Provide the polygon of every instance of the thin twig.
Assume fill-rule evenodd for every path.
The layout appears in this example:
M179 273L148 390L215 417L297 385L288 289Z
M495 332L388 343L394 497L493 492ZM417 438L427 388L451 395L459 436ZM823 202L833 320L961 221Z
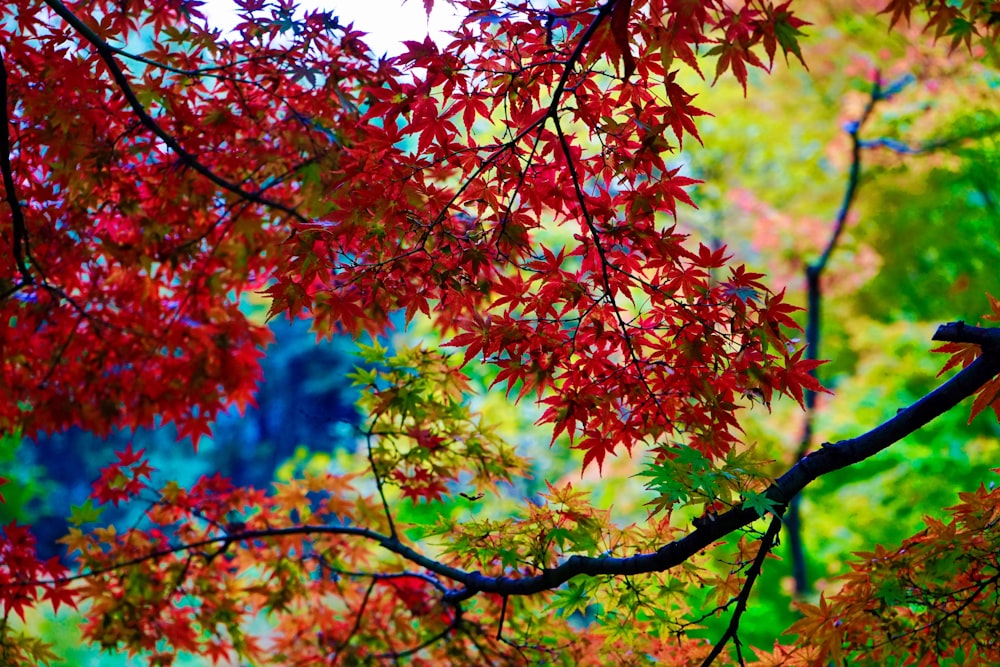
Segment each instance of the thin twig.
M364 614L374 589L377 584L377 580L373 578L369 583L358 610L355 614L354 624L351 630L347 635L343 642L339 646L335 655L335 659L339 658L339 653L346 649L352 639L360 629Z
M763 562L773 546L781 528L782 522L779 516L775 515L762 538L758 551L747 573L745 582L736 600L736 606L726 629L714 646L712 650L702 663L702 667L709 667L724 649L727 643L732 638L739 654L741 644L738 635L740 621L747 608L747 603L752 589L762 570ZM738 661L743 664L742 654Z
M398 536L392 515L385 495L383 482L375 464L372 448L372 432L368 432L366 439L368 460L376 483L376 486L389 527L389 535L391 539L398 540ZM376 415L372 422L377 421L379 415Z
M503 637L503 627L508 605L509 596L504 595L502 601L502 605L500 613L496 637L499 642Z

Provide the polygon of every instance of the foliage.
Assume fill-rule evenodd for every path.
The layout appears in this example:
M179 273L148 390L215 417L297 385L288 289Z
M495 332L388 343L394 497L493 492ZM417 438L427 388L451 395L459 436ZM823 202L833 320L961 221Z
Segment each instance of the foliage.
M0 525L15 520L31 524L42 557L64 553L57 540L65 534L72 507L85 504L92 493L91 482L101 474L101 468L115 457L114 453L130 446L145 450L159 473L155 480L173 480L188 486L204 474L220 470L238 485L265 486L308 458L308 465L324 469L338 449L354 450L358 414L353 404L358 399L344 376L356 361L349 337L317 342L304 319L293 322L274 322L270 327L275 341L261 361L262 382L255 396L256 406L250 406L241 414L233 407L212 422L212 437L200 440L198 456L192 458L189 446L177 446L177 431L169 426L114 431L104 439L79 429L39 437L34 443L14 437L0 452L0 476L8 478ZM103 514L105 521L130 522L142 515L142 507L124 506ZM262 321L267 308L245 298L243 307L250 318ZM315 451L306 451L307 442Z
M129 443L101 473L63 541L74 561L38 560L31 531L12 521L0 542L0 636L6 664L49 662L49 648L20 624L33 606L83 609L85 639L106 649L170 665L184 652L219 661L284 664L410 662L417 664L706 664L721 656L746 661L738 628L792 498L810 483L882 451L978 390L973 415L996 403L999 333L957 323L938 329L962 372L876 429L811 453L779 471L744 437L739 410L812 400L819 363L797 342L797 307L718 243L688 238L679 224L696 183L671 156L682 149L696 156L708 110L696 106L689 77L734 77L748 95L752 69L771 70L778 54L808 62L800 41L807 26L792 4L565 0L546 10L521 2L455 1L468 15L446 45L412 41L398 58L376 59L355 30L324 11L300 16L290 3L241 2L240 35L227 42L206 27L196 2L17 1L4 6L0 165L7 212L1 222L0 305L9 326L1 332L0 434L32 436L79 426L96 434L169 422L196 447L223 408L251 406L270 331L240 310L241 294L266 294L272 317L308 318L317 336L369 336L352 379L361 392L358 453L321 472L309 465L266 491L213 476L158 484L143 450ZM991 606L996 600L996 493L983 489L963 497L951 523L936 521L894 553L879 547L830 597L802 607L798 644L758 656L765 662L928 655L997 661ZM533 410L552 450L577 452L584 474L603 474L602 487L642 486L646 512L617 511L567 479L525 483L533 465L479 404L498 394ZM925 30L969 51L994 48L998 22L984 3L892 1L886 11L895 25L923 5ZM434 332L424 343L391 349L380 341L400 318ZM101 522L103 507L140 506L144 519L133 527ZM695 635L706 619L732 611L715 642ZM424 505L440 508L438 521L414 521ZM517 501L497 510L491 501L506 494Z
M801 605L805 617L793 625L789 631L810 637L808 646L800 650L780 648L776 652L777 664L815 664L831 661L886 663L898 655L925 656L924 664L935 664L941 659L961 664L991 664L1000 659L995 640L997 629L994 611L998 601L997 535L998 515L996 504L998 491L981 486L977 491L961 494L961 504L948 509L952 516L948 522L928 518L926 528L896 548L877 546L874 552L861 553L838 591L828 599L825 595L817 605Z

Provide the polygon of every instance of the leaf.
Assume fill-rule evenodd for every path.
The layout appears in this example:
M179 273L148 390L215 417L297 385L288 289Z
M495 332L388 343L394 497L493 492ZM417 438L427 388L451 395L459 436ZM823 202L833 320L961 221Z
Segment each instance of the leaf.
M87 498L82 504L72 506L71 514L69 520L71 524L77 527L87 523L93 523L98 521L104 510L104 507L94 506L92 498Z
M970 343L947 343L931 350L932 352L949 353L952 355L936 376L939 377L949 370L960 365L963 369L973 362L981 353L981 349L978 345Z
M991 380L979 390L973 403L968 423L971 423L976 416L988 407L995 405L1000 391L1000 377L996 377Z
M774 9L774 31L778 42L786 56L790 53L796 56L800 63L808 69L804 60L798 38L804 34L798 29L809 23L793 16L787 9L792 2L787 2Z
M69 586L68 582L61 582L45 586L42 595L42 599L51 603L53 612L58 614L60 606L64 604L74 609L78 609L76 602L78 594ZM54 654L50 654L52 660L58 657Z
M613 40L622 59L623 67L622 77L626 82L635 70L635 60L631 52L629 29L629 22L633 0L615 0L615 5L612 10L610 23Z
M777 501L767 497L766 493L751 493L744 494L743 502L743 506L747 508L752 509L756 512L759 517L763 517L769 513L776 514Z
M998 299L988 292L987 295L992 313L983 316L983 320L989 321L1000 322L1000 299Z

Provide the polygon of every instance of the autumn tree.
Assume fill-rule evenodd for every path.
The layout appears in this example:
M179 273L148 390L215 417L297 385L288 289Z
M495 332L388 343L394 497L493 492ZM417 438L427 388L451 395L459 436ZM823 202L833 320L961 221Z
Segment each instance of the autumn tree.
M785 644L749 648L740 642L739 623L794 497L816 478L870 458L974 394L973 416L992 406L1000 387L1000 332L954 321L935 333L959 373L882 425L857 424L858 437L821 444L781 471L742 435L740 410L767 410L782 395L804 405L819 364L797 340L799 308L720 246L681 233L696 182L675 156L702 149L697 122L726 109L699 108L688 79L734 77L750 95L750 70L805 66L800 45L806 25L793 3L639 0L533 2L454 1L466 17L445 43L413 40L397 58L373 55L360 32L328 12L299 13L291 3L242 0L235 37L210 30L196 2L15 1L4 5L0 27L0 165L3 187L1 307L0 433L8 440L78 427L97 433L170 423L196 448L222 409L251 404L269 330L246 312L245 301L264 294L272 317L307 318L318 336L357 336L362 361L351 378L362 391L361 457L354 469L309 470L268 490L234 486L220 476L157 485L146 453L128 446L104 470L63 541L71 562L38 559L30 527L9 523L0 544L0 634L5 665L48 663L51 649L21 623L33 607L79 608L88 642L167 665L183 654L256 664L710 664L713 660L787 665L901 658L995 664L1000 492L981 487L900 547L872 547L835 592L807 605ZM479 405L500 395L537 415L553 453L571 450L604 487L642 493L642 516L625 516L566 480L551 480ZM994 44L998 14L989 3L893 0L888 7L859 5L966 51ZM386 333L401 322L425 332L419 344L388 346ZM139 507L142 521L128 526L101 521L105 507ZM722 635L707 640L693 631L710 615L729 618ZM411 510L451 501L461 508L418 523ZM541 474L544 492L524 497L525 477ZM639 474L619 473L621 460L638 462ZM1000 302L982 297L997 319Z

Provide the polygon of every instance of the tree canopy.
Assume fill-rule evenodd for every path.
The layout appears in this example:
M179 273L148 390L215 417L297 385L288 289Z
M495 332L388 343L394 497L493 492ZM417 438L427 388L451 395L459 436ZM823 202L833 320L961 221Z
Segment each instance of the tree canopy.
M159 479L146 452L129 444L103 469L86 502L73 508L64 558L41 559L31 527L12 520L0 539L0 644L5 665L47 664L58 657L29 621L38 608L77 609L86 642L163 666L193 655L215 664L774 664L999 663L1000 491L981 484L896 546L869 544L838 582L816 598L796 574L798 621L769 633L773 643L748 645L741 624L784 528L793 543L801 538L799 495L809 484L852 470L975 394L971 414L1000 412L1000 330L957 321L981 305L986 323L1000 319L1000 300L982 293L995 243L980 232L995 223L996 119L997 10L980 0L829 3L805 20L803 3L664 0L450 1L465 19L444 41L409 41L399 56L373 54L361 33L329 11L300 12L290 0L238 0L240 24L227 36L209 27L197 1L14 0L0 9L0 248L0 435L5 445L75 428L98 434L172 424L194 453L220 413L252 406L273 318L306 319L318 338L357 338L358 445L324 466L300 465L265 490L207 474L191 484ZM878 323L942 316L937 333L951 378L888 411L882 422L841 421L837 438L817 443L820 298L839 289L860 290L852 318ZM794 102L754 120L802 134L778 146L751 138L739 101L808 80L834 82L832 53L866 37L881 14L878 53L855 68L840 150L842 178L801 209L763 165L788 164L788 151L814 150L807 125L793 130ZM887 182L868 203L903 210L896 226L851 228L866 150ZM784 460L766 445L761 419L797 404L805 411L805 431ZM918 199L891 179L915 155L942 195ZM934 283L940 253L960 255L972 247L982 266ZM831 352L831 387L864 372L845 352ZM962 95L963 106L904 97L913 84ZM806 219L822 197L842 200L829 226ZM738 94L712 108L707 84L731 81ZM798 274L809 283L801 306L789 295ZM944 228L965 229L966 238L938 245ZM106 512L132 507L132 522L108 521ZM860 286L878 254L887 270ZM901 259L914 247L923 268L916 272ZM844 247L856 261L839 266L833 252ZM861 335L835 322L828 337Z

